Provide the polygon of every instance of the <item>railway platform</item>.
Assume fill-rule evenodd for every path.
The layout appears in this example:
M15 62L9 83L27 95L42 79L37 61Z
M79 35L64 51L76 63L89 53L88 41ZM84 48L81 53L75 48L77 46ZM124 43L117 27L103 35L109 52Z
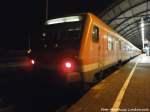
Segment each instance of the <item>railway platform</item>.
M133 59L119 69L114 72L96 85L92 87L89 91L67 110L67 112L129 112L127 111L134 112L150 112L150 57L144 54L141 55Z

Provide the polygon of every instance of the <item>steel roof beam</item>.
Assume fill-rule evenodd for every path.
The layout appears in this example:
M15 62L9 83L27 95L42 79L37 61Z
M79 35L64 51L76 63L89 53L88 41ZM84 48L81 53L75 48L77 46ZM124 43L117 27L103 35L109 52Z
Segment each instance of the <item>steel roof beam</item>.
M133 18L129 18L131 19L127 19L122 22L115 27L113 28L116 29L120 26L127 21L128 21ZM132 16L134 17L143 13L147 12L148 11L143 11L141 12L140 12ZM150 11L149 9L148 12L149 11Z
M119 32L123 31L125 28L130 27L130 26L140 22L140 20L137 20L133 22L128 25L124 26L123 28L118 31Z
M133 35L127 36L126 39L136 39L133 37L138 37L141 41L142 43L142 39L140 38L138 33L136 33Z
M140 23L140 19L138 20L137 20L133 22L128 25L121 25L125 27L121 28L118 32L120 32L126 28L137 23ZM137 17L143 17L150 16L150 14L148 15L142 15ZM133 18L132 19L135 17L131 17L129 19ZM147 11L143 12L144 13Z
M140 23L140 19L138 20L137 20L133 22L128 25L126 25L118 31L116 32L120 33L127 28L137 23ZM133 27L131 28L136 28L134 27Z
M140 31L136 30L126 35L122 35L123 37L127 37L135 34L135 33L142 34L138 32Z
M135 33L132 35L124 37L127 39L130 39L134 37L134 36L138 37L137 36L139 37L139 34L137 33Z
M137 30L138 29L137 26L133 26L135 27L130 27L133 29L123 30L124 32L123 33L119 32L121 35L127 35Z
M137 4L133 6L132 6L126 10L123 11L119 14L115 16L115 17L108 21L110 22L107 24L111 24L116 18L120 16L124 13L132 9L134 9L134 8L143 4L148 1L144 1L142 2ZM147 0L149 1L150 1L150 0Z
M135 44L141 44L142 47L142 42L141 38L138 37L138 35L135 35L127 39L129 41Z

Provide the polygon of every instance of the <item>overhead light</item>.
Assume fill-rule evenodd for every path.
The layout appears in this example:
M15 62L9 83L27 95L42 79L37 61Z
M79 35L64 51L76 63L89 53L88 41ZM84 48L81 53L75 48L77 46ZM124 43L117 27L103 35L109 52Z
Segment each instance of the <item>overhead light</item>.
M54 19L49 20L45 23L48 25L56 24L68 22L76 22L81 20L82 19L81 16L68 16L70 17L66 17Z

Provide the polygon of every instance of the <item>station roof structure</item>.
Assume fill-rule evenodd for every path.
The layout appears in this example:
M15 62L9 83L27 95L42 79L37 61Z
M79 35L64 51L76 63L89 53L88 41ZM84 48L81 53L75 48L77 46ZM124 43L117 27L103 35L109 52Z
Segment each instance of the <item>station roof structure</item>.
M150 23L149 25L150 19L150 0L115 0L113 4L112 4L104 11L98 14L99 17L109 25L116 31L120 34L126 39L128 40L136 46L141 49L142 49L142 41L141 24L141 18L143 18L145 24L144 25L144 37L148 39L146 40L150 40Z

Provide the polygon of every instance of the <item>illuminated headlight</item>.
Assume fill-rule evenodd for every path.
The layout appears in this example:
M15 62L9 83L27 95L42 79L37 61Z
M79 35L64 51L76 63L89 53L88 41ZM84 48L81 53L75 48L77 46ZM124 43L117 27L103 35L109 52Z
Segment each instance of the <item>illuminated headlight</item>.
M56 24L60 23L71 22L76 22L81 20L82 19L81 16L69 16L71 17L66 17L54 19L49 20L45 23L48 25Z
M33 66L35 64L35 60L31 59L30 62Z

